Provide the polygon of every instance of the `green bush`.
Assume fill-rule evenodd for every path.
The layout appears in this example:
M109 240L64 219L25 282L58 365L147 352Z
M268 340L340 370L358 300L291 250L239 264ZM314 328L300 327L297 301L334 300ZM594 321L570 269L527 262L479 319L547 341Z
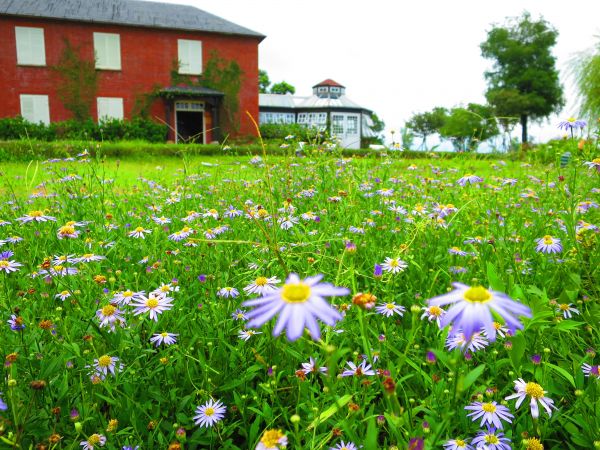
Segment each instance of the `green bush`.
M167 126L147 119L135 118L129 121L112 119L97 123L91 120L80 121L70 120L52 123L48 125L30 123L21 117L0 119L0 140L6 141L11 140L29 139L39 141L69 140L86 141L106 141L113 142L125 140L141 140L154 143L165 142L167 137Z
M260 132L263 140L280 140L285 138L290 135L295 137L298 140L308 142L322 142L328 138L328 133L325 131L321 132L314 128L308 127L298 124L264 124L260 126Z

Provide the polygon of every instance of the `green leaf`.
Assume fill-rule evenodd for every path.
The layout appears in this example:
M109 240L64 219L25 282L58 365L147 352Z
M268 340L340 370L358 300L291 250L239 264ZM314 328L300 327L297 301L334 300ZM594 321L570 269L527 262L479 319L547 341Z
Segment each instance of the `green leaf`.
M378 436L378 429L375 420L372 416L368 422L366 436L364 442L364 447L367 449L374 449L378 448L377 440Z
M560 331L571 331L580 327L584 324L583 323L572 320L563 320L556 324L556 329Z
M488 282L491 288L496 291L505 292L505 286L498 275L495 266L491 263L487 261L487 274Z
M474 369L470 371L467 375L465 375L462 381L462 386L461 390L464 391L468 389L483 373L485 369L485 364L483 364L478 366Z
M511 338L512 348L509 352L510 358L515 369L518 370L520 366L520 363L525 352L526 346L526 340L522 334L517 334Z
M339 399L320 414L308 427L309 430L314 428L328 419L336 413L343 407L349 403L352 399L352 395L346 394Z
M559 374L569 382L574 388L576 387L574 377L564 369L558 366L551 363L546 363L546 366Z

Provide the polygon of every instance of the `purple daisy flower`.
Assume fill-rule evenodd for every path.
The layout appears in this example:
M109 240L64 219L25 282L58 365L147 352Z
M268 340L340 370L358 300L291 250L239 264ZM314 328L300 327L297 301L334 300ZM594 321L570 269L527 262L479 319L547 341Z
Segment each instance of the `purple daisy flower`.
M546 253L560 253L562 250L562 246L560 238L555 238L550 235L545 235L544 237L540 238L535 241L537 245L536 250L537 252Z
M249 320L247 326L253 328L259 327L278 314L278 319L273 331L273 336L278 336L285 328L288 340L294 341L301 337L305 327L309 329L312 338L317 341L321 335L320 329L316 319L323 321L328 325L334 326L336 322L342 319L342 315L327 302L323 297L334 296L344 296L351 292L346 288L336 287L328 283L319 283L324 275L317 275L301 280L294 272L288 276L285 284L280 288L276 288L271 292L265 292L262 297L244 302L242 306L255 307L246 314Z
M487 423L487 424L492 425L499 429L503 428L501 420L511 423L514 417L506 406L500 405L495 401L490 402L474 402L464 408L466 410L473 411L466 415L475 421L481 418L480 427Z
M492 311L496 313L503 318L511 332L524 328L517 316L532 317L530 308L509 298L506 294L484 288L480 286L470 287L461 283L453 283L454 291L428 300L428 306L443 306L453 304L440 321L440 327L443 328L452 323L456 329L461 329L467 341L477 332L483 328L489 340L494 341L496 337L496 332Z

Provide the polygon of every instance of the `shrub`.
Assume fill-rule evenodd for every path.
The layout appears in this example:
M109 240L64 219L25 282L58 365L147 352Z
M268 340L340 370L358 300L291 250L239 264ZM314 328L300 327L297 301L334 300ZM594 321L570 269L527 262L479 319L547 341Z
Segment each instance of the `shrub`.
M298 140L309 142L322 142L328 138L328 134L326 131L321 132L314 128L308 127L298 124L262 124L260 128L261 135L264 140L279 140L283 139L287 136L291 135L295 136Z
M108 141L112 142L124 140L141 140L154 143L165 142L167 137L167 126L147 119L135 118L131 121L112 119L97 123L90 119L82 121L69 120L61 122L56 122L46 125L41 123L35 124L27 121L21 117L0 119L0 140L6 141L10 140L29 139L40 141L67 140L88 141Z

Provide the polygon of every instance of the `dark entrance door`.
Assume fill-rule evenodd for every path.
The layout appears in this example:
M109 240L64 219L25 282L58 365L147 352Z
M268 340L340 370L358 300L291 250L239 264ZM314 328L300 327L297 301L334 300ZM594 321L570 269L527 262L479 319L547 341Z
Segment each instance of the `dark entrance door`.
M195 143L204 143L203 128L203 112L176 111L177 123L178 142Z

